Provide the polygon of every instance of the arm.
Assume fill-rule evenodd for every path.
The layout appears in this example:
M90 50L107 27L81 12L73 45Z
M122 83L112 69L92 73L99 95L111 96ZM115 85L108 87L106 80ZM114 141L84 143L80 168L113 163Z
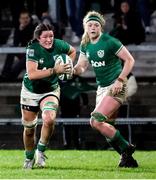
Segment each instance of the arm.
M79 75L84 72L85 72L89 64L87 57L81 53L80 53L77 64L74 66L74 71L72 72L76 75Z
M70 46L70 48L67 54L68 54L69 57L74 61L76 57L76 49L72 46Z
M29 60L28 62L27 60L26 67L29 79L31 80L35 80L40 79L51 76L53 74L69 73L70 69L70 65L68 64L62 64L64 65L57 64L53 67L55 68L50 68L42 70L39 70L38 68L38 64L36 62Z
M114 94L118 94L122 89L124 80L128 75L131 71L134 65L134 61L135 63L134 59L127 49L124 46L119 52L117 55L123 62L124 60L124 64L123 69L118 78L114 83L114 85L112 87L112 93Z
M134 65L135 60L134 59L127 49L125 48L127 47L123 47L120 52L116 55L123 61L124 61L124 64L123 69L120 75L119 74L119 78L121 78L121 80L124 80L132 70L132 69Z
M28 60L26 63L26 67L29 79L32 80L40 79L51 76L54 72L52 68L47 69L45 70L41 70L37 69L38 65L39 64L33 61Z

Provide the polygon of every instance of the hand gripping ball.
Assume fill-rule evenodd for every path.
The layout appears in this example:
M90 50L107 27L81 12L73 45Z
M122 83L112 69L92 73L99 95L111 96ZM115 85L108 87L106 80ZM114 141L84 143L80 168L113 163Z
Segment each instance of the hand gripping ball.
M72 78L72 74L73 64L72 59L66 54L62 54L58 56L55 60L55 64L58 63L62 65L65 64L70 64L71 68L71 73L69 74L62 74L58 75L58 78L63 81L66 81Z

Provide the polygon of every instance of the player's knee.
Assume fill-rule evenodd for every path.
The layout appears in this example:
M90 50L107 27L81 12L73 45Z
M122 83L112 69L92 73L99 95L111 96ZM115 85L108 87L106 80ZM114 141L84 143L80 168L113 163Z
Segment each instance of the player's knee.
M56 115L58 108L58 104L57 104L54 102L45 102L45 103L42 108L42 116L43 122L45 126L52 126L54 125L54 121L56 117Z
M43 122L45 126L52 126L54 123L56 117L56 113L53 111L46 111L46 110L42 112L42 116Z
M38 118L37 117L33 120L31 121L25 120L27 119L22 119L22 123L25 129L34 129L37 125Z
M95 111L94 110L91 114L91 119L96 121L99 122L104 122L109 118L107 116L102 114L102 113Z
M90 122L90 124L93 129L94 127L94 119L91 115Z
M101 126L101 123L106 121L108 119L107 116L104 115L98 112L95 112L95 111L91 113L90 124L92 128L98 129L99 126Z

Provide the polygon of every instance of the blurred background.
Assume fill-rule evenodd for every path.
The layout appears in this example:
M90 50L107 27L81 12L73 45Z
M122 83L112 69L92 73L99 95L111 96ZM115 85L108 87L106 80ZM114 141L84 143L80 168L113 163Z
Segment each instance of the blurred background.
M118 117L116 125L120 130L132 143L136 145L138 149L150 150L156 149L156 70L156 0L131 0L127 1L117 0L13 0L5 0L0 7L0 149L23 149L22 138L23 127L21 124L21 116L19 100L22 78L25 71L25 47L33 35L33 31L37 24L41 22L47 22L53 24L55 28L55 37L65 40L73 45L77 50L77 57L79 54L79 46L83 32L82 24L82 20L85 14L90 10L96 10L103 14L106 20L105 32L109 33L120 40L129 50L136 60L135 66L132 72L133 79L130 85L132 92L126 103L121 108ZM90 114L94 107L95 99L96 86L94 74L90 66L86 73L67 82L60 82L62 89L61 100L54 135L49 144L49 148L54 149L106 149L110 146L104 141L102 136L97 132L91 129L89 125L89 120Z

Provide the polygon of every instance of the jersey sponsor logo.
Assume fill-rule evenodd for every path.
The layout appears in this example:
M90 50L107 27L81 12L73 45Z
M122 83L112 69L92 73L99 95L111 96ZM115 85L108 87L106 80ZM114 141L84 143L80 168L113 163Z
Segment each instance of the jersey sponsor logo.
M100 67L105 66L105 61L101 61L99 62L95 61L95 63L92 59L91 62L92 67Z
M97 53L98 57L103 58L104 56L104 50L101 50L97 51Z
M27 49L26 53L29 57L33 57L34 55L34 49Z

